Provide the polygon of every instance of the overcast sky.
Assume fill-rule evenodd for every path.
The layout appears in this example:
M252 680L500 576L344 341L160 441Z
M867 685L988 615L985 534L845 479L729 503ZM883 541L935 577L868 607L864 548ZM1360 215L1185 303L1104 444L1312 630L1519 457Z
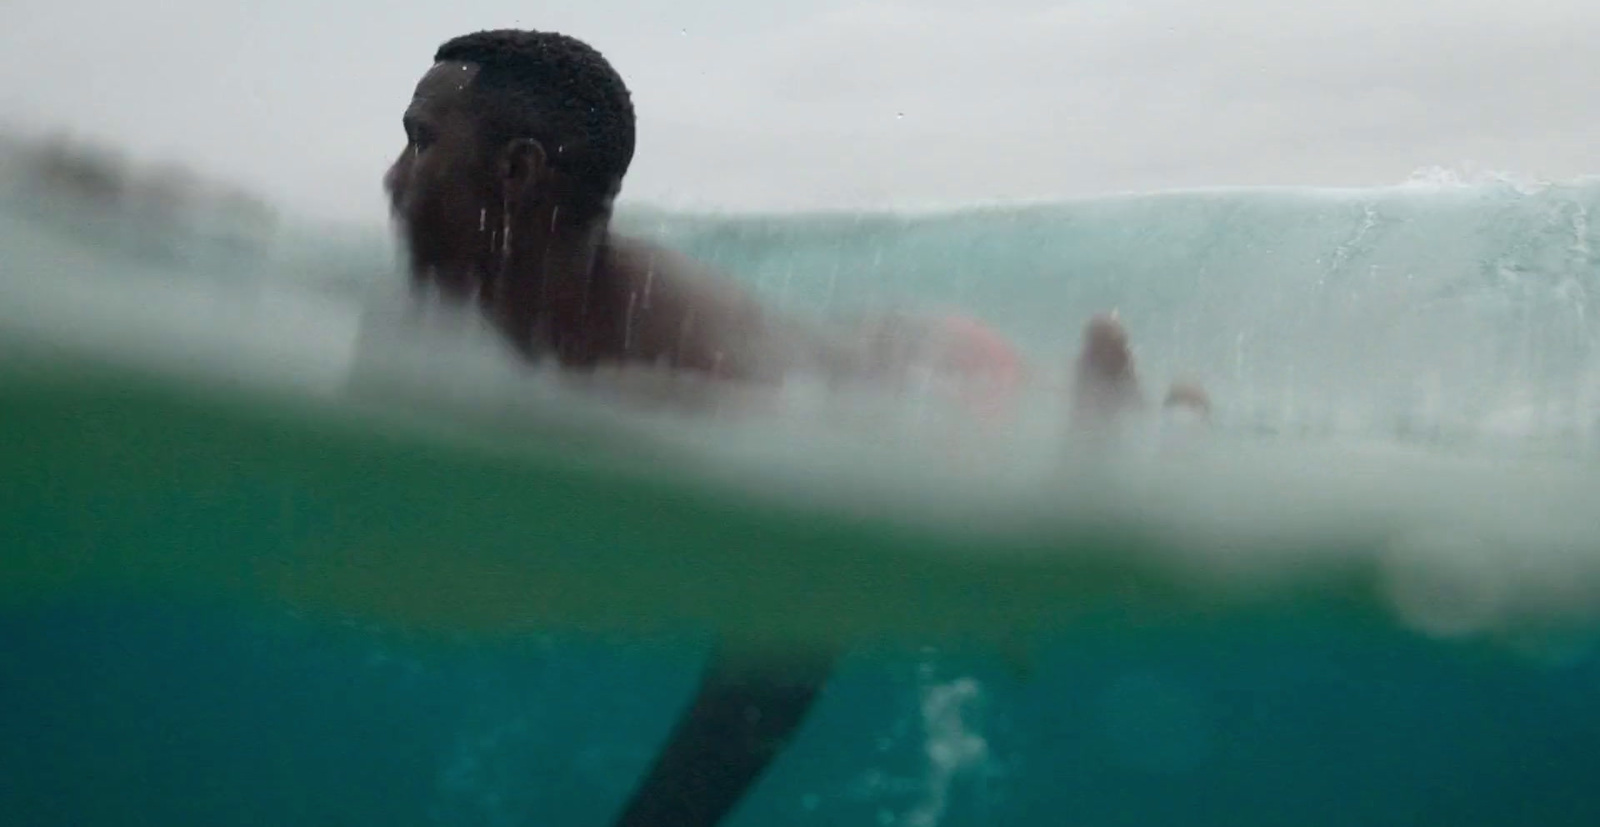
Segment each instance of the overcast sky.
M1560 179L1600 170L1600 1L1581 0L1330 0L1313 5L1281 0L590 0L455 0L450 3L282 0L247 3L0 0L0 118L32 127L59 126L122 144L144 158L183 158L316 216L383 221L378 176L402 143L399 115L439 41L470 30L508 26L559 30L587 40L611 58L632 88L640 123L638 154L623 193L628 200L684 205L770 209L931 204L1216 185L1354 185L1399 182L1421 167L1446 166Z

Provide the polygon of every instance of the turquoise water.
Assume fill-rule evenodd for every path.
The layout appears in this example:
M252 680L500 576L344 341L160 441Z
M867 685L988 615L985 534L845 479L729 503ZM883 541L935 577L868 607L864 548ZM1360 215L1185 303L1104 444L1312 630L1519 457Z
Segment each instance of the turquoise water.
M857 657L844 666L795 744L732 822L749 825L917 823L961 824L1592 824L1600 809L1592 788L1600 723L1592 697L1600 674L1593 661L1551 666L1369 629L1285 617L1270 625L1107 635L1089 627L1047 651L1024 680L988 659L945 656ZM692 686L695 648L672 651L537 638L511 644L417 645L378 634L205 608L96 602L4 615L4 789L0 809L9 824L181 823L603 824L627 792Z
M1221 429L1238 439L1317 439L1320 453L1276 452L1284 498L1255 512L1226 507L1230 486L1188 502L1253 520L1285 511L1334 514L1351 488L1375 489L1400 506L1372 524L1281 535L1289 545L1437 526L1386 521L1427 513L1472 536L1463 547L1507 572L1439 598L1455 615L1379 608L1370 583L1268 587L1277 598L1252 611L1199 612L1182 600L1151 599L1133 570L1097 570L1094 595L1136 595L1059 617L1022 649L963 646L948 634L963 618L994 631L1025 616L958 598L961 583L1002 603L1071 593L1058 565L1037 578L933 560L898 581L874 567L883 606L837 605L828 621L859 635L921 612L951 616L937 641L902 634L854 648L798 739L732 820L745 825L1600 824L1593 779L1600 754L1600 662L1592 645L1594 529L1581 496L1591 483L1597 378L1588 302L1600 287L1589 217L1600 183L1534 187L1489 181L1369 190L1180 193L916 216L688 216L633 209L622 221L719 264L792 311L826 316L901 303L967 307L1017 338L1047 375L1069 357L1081 317L1112 305L1125 316L1153 382L1181 372L1203 376L1219 398ZM303 444L255 425L263 444L215 449L235 420L184 419L118 386L76 407L7 375L8 432L36 441L9 446L7 573L123 572L0 607L0 824L604 824L637 780L689 693L709 641L695 622L645 644L620 623L602 631L467 625L472 613L364 614L274 600L270 589L179 590L179 581L237 584L240 562L276 560L291 538L350 537L385 506L352 485L358 461L341 457L322 469L292 456ZM382 232L291 227L252 242L116 211L95 213L12 197L0 211L7 342L164 363L179 375L222 367L264 386L336 393L367 308L395 276ZM1348 454L1340 440L1377 440L1486 460L1392 483L1362 477L1390 466L1342 459L1343 488L1293 488L1289 478ZM370 492L391 492L389 535L427 532L409 520L494 514L494 472L426 507L417 480L374 480ZM1580 620L1546 636L1485 621L1477 610L1518 605L1513 585ZM816 533L865 558L903 546L872 516L816 518ZM737 609L724 594L706 594L707 621L801 616L789 633L828 626L826 600ZM570 548L529 548L529 558L549 560L649 526L601 511L563 523ZM761 513L683 495L685 537ZM832 597L850 592L774 542L772 566ZM690 575L721 576L737 550L678 549ZM487 527L454 559L480 562L510 542ZM613 599L585 568L567 568L562 592ZM267 514L253 490L281 498L258 526L235 526L237 514ZM675 596L665 587L637 603L664 617ZM121 478L96 485L87 463L102 455ZM402 448L375 455L373 468L411 468ZM380 588L384 548L358 560ZM1117 520L1160 521L1137 502ZM1018 492L969 467L1007 502ZM754 434L794 442L803 433L786 427ZM670 548L669 539L637 534L639 548ZM1059 554L1092 556L1103 548L1060 545ZM627 568L630 549L608 546L609 559ZM870 469L848 465L828 473L863 479ZM727 573L742 588L773 579ZM982 552L971 538L940 552ZM555 526L531 517L499 526ZM122 554L132 568L96 568Z

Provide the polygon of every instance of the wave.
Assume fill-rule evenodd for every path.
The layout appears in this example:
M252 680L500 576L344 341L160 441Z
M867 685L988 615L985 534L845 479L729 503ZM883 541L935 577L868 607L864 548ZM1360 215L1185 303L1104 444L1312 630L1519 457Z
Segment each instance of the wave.
M1046 378L1065 370L1085 317L1115 307L1133 333L1139 363L1155 380L1192 375L1211 385L1225 413L1260 430L1331 429L1353 420L1400 430L1464 428L1554 432L1588 443L1600 404L1600 365L1593 305L1600 291L1600 231L1590 217L1600 208L1600 179L1536 183L1507 176L1424 170L1399 185L1370 188L1223 188L925 210L788 214L722 213L633 205L619 210L617 227L685 250L748 284L774 306L801 314L847 316L894 306L955 307L977 314L1024 345ZM23 247L4 234L50 232L122 265L205 280L302 285L349 300L399 279L393 241L380 226L338 227L278 219L252 233L219 231L227 221L153 218L143 199L113 209L86 205L81 193L44 197L12 187L0 196L0 248L15 256Z

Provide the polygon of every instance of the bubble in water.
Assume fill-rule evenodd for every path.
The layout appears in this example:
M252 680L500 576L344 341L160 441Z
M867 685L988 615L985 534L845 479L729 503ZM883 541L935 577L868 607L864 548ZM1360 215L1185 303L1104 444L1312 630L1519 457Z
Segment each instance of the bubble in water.
M942 820L954 780L958 775L981 766L989 759L988 741L971 720L973 708L982 698L981 684L970 678L963 678L947 683L930 686L924 690L921 707L923 727L927 738L926 749L928 772L924 787L924 800L906 816L909 823L918 827L931 827Z

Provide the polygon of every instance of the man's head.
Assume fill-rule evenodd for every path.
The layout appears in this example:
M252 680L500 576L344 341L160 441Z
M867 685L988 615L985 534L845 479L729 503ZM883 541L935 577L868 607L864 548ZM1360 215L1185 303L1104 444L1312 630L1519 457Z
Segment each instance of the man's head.
M403 119L408 143L385 177L395 214L404 226L414 265L419 270L468 271L505 245L504 229L530 208L553 207L564 222L582 222L607 215L634 152L634 117L628 90L619 75L598 52L576 39L554 33L502 30L475 33L452 39L437 49L434 66L422 77Z

